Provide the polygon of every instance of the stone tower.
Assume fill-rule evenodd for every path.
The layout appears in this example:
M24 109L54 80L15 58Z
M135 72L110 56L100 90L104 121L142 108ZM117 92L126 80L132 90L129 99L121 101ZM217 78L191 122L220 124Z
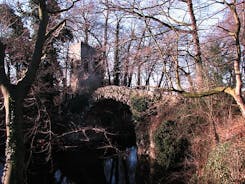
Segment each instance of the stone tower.
M77 60L73 61L72 65L71 86L73 92L81 94L86 93L90 93L97 89L97 88L102 86L104 76L103 61L102 55L100 51L95 48L92 47L85 43L81 42L81 50L80 54L81 54L80 60Z

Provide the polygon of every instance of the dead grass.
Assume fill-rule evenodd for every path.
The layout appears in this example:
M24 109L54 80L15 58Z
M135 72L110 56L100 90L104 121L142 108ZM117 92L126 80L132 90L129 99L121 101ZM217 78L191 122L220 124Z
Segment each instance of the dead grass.
M245 121L243 117L239 116L236 116L231 119L228 119L225 124L222 125L217 127L217 132L220 138L220 142L222 142L230 140L235 138L239 139L240 138L245 137Z

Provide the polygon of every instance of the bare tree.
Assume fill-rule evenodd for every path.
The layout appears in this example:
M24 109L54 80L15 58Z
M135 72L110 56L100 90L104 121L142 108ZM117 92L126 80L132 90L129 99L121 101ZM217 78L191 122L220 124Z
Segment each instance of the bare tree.
M42 59L44 45L47 39L62 25L63 25L64 21L60 22L48 31L47 30L48 25L49 21L49 13L60 13L69 9L74 6L74 1L70 7L62 10L57 11L47 8L47 1L39 0L37 4L39 12L39 27L37 32L35 44L30 63L25 74L16 84L12 84L6 74L4 63L5 63L5 53L6 45L0 40L0 85L4 98L5 113L6 135L7 135L5 157L6 155L6 161L4 173L2 180L3 184L16 183L25 183L24 174L26 168L25 165L25 150L23 128L23 102L29 91L32 85L35 80L40 63Z

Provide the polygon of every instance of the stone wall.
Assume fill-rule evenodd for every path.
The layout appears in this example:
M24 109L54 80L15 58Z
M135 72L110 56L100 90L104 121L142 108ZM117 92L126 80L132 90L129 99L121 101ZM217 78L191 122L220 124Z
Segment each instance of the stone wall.
M81 60L77 60L73 61L72 65L71 78L71 84L72 92L75 93L81 94L86 93L90 93L102 85L103 81L104 72L103 61L100 51L82 42L81 45Z

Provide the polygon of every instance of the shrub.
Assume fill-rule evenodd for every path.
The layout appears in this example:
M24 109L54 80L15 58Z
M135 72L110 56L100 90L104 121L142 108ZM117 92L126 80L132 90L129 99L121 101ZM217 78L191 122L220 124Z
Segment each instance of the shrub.
M131 99L131 108L132 116L135 121L136 122L138 123L144 121L145 116L147 113L147 111L150 106L150 99L145 96L132 96Z
M166 121L168 122L161 123L163 124L159 127L154 136L155 146L156 144L157 159L157 163L166 170L174 168L181 162L182 162L185 156L185 153L188 147L188 140L182 136L178 132L177 125L176 123L171 121Z
M147 110L149 105L149 100L148 98L143 96L144 97L139 96L135 96L131 98L132 108L137 111L139 112L143 112Z
M233 182L231 182L230 171L228 165L228 164L226 161L228 155L228 151L230 146L230 143L225 143L217 146L217 148L212 151L209 156L205 170L205 173L204 180L209 183L225 184L229 184Z
M233 142L231 141L220 144L209 154L209 157L205 168L204 179L205 183L218 184L230 184L245 183L244 172L245 174L245 148L244 139L240 140L242 141L235 141Z

